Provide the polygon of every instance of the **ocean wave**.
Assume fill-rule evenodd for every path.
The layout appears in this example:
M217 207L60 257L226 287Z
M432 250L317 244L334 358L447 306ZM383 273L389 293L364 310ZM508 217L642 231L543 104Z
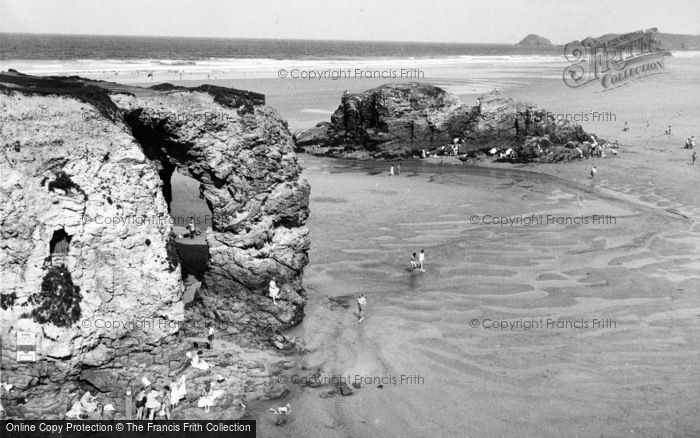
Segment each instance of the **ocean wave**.
M695 58L700 57L700 51L672 51L671 53L673 57L682 58Z
M197 61L191 60L155 60L154 63L159 65L174 66L182 66L197 65Z
M41 74L62 74L139 71L144 70L161 71L175 68L184 73L205 71L262 73L273 72L282 68L317 69L418 68L425 68L443 66L489 64L499 65L524 64L555 64L563 61L562 56L546 55L498 55L490 56L464 55L427 58L400 57L367 57L326 59L290 59L254 58L211 58L204 60L164 59L131 59L125 60L113 59L37 60L1 60L0 65L4 69L11 68L28 73Z

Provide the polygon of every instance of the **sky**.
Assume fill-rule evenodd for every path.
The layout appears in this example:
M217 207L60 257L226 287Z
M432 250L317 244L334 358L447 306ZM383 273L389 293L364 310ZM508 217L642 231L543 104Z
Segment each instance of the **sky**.
M375 0L52 0L0 0L0 32L160 36L358 40L484 43L516 43L529 33L536 33L558 44L608 33L621 33L656 27L662 32L690 34L700 34L700 0Z

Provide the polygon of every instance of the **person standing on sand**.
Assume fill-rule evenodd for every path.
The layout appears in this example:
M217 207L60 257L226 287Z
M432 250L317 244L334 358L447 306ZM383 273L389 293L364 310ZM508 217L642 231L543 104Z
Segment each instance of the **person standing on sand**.
M392 176L394 176L394 168L393 163L390 167L389 175Z
M360 295L357 301L358 303L358 308L359 312L358 321L360 323L363 321L364 317L364 310L367 304L366 299L363 294L360 294Z
M697 153L694 151L692 155L692 164L694 165L695 162L697 157Z
M595 165L593 165L591 169L590 174L592 179L595 178L595 177L597 170Z
M397 165L397 176L400 176L401 172L401 165L399 162Z
M624 132L629 131L629 129L628 122L625 122L623 129Z
M419 262L420 270L425 273L424 269L425 253L423 249L420 251L419 258Z

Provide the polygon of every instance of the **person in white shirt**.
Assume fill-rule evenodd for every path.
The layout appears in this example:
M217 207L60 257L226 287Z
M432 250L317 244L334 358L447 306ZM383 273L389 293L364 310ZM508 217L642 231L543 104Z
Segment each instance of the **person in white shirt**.
M424 268L425 254L424 250L422 249L419 254L419 262L420 270L424 272Z
M274 279L269 281L269 294L272 299L273 299L273 302L276 306L276 298L279 294L280 291L275 282Z
M367 304L366 299L363 294L360 294L360 295L357 301L358 302L359 316L358 322L362 322L364 318L364 310Z
M147 419L152 421L154 419L156 412L161 408L161 404L159 399L161 395L160 391L158 391L154 388L146 395L146 404L145 406L147 414Z

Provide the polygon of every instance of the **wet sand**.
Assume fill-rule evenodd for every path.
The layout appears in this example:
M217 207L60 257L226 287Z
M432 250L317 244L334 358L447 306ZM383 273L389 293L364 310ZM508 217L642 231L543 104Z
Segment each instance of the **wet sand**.
M683 216L643 201L650 196L665 197L665 192L641 186L615 192L596 181L576 181L516 170L404 163L401 177L388 177L385 163L342 162L302 156L306 176L311 184L311 262L304 276L309 295L306 319L292 334L302 336L311 352L301 359L310 368L321 367L325 375L347 376L351 379L386 379L383 388L367 383L351 397L320 398L321 389L297 387L289 399L295 412L281 429L265 414L258 419L262 436L636 436L684 436L700 432L697 397L700 392L696 367L700 345L699 205L686 205ZM484 217L573 217L612 216L594 224L498 225L484 222ZM407 271L410 252L426 249L425 273ZM356 296L363 292L369 302L364 323L357 324ZM494 321L507 321L506 329L493 328Z

